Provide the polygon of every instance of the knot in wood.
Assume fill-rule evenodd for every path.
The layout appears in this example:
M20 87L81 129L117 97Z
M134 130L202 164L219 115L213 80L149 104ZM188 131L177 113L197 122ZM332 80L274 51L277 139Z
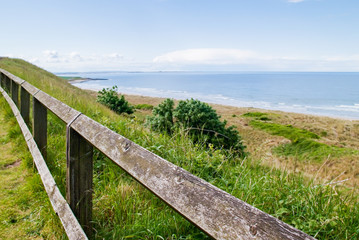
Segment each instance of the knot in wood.
M122 145L123 149L125 152L128 151L131 145L132 144L128 141L124 141Z
M255 225L251 226L250 227L250 232L254 237L257 233L257 229Z

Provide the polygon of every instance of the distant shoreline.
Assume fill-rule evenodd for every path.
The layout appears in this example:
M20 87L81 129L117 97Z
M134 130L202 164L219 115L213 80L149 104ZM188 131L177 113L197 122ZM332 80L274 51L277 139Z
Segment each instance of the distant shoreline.
M98 91L102 89L117 85L120 92L125 94L165 98L171 98L181 100L193 98L208 103L238 107L250 107L260 109L276 110L280 111L306 114L318 116L326 116L334 118L352 120L359 120L359 103L351 96L358 91L358 83L353 84L353 79L359 76L348 76L344 78L352 88L346 88L342 91L334 91L337 87L337 77L332 75L314 76L310 74L301 75L291 74L252 74L218 75L210 73L192 74L177 74L172 73L163 75L158 73L152 74L143 73L139 75L127 73L115 74L90 73L87 75L82 76L75 73L62 73L72 84L80 88ZM328 91L322 91L322 87L324 83L328 85ZM346 95L342 94L344 90L351 94ZM317 79L315 82L311 79Z
M60 76L59 77L68 81L72 84L75 83L81 83L94 80L109 80L105 78L92 78L76 77Z

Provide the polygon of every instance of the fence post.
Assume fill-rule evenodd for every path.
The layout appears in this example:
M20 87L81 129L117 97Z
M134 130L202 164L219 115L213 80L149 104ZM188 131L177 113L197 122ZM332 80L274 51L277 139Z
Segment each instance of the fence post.
M9 94L10 92L10 84L11 86L10 80L6 75L5 77L5 89Z
M68 125L67 130L67 165L66 188L67 188L66 195L67 200L72 210L89 238L92 236L92 200L93 166L93 146L90 144L79 134Z
M11 93L12 99L17 107L19 107L19 85L12 80L11 79L12 84L11 82Z
M25 123L28 125L29 125L30 119L29 120L30 106L30 95L21 85L20 90L20 112L23 118Z
M47 144L47 110L34 96L33 99L33 136L36 143L41 152L44 159L46 160L47 156L46 146Z

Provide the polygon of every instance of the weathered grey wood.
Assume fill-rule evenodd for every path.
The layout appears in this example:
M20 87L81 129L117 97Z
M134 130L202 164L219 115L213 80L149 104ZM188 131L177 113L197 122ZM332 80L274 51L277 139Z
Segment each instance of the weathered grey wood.
M181 168L167 161L139 146L127 139L105 127L84 115L80 115L70 126L98 149L143 185L186 218L200 228L209 235L216 239L315 239L310 236L240 200L193 175Z
M78 116L78 112L48 95L38 90L26 81L21 84L31 95L35 95L34 99L47 107L64 121L71 124L71 128L108 157L161 199L209 235L216 239L315 239L310 236L298 230L238 199L195 176L137 145L125 138L83 115ZM24 133L25 139L29 138ZM11 76L7 72L5 76Z
M76 218L71 209L64 198L61 194L40 152L28 128L15 105L5 91L1 87L0 90L3 95L8 102L18 122L22 132L25 138L25 140L32 155L36 166L38 170L46 191L49 197L51 203L56 213L60 219L68 237L71 240L84 240L88 239L85 233Z
M81 136L68 125L67 132L67 175L66 179L67 191L67 200L71 208L89 238L92 234L92 199L93 167L93 147Z
M39 89L33 86L27 82L22 83L21 85L29 94L33 96L35 94L39 91Z
M33 135L36 143L42 154L45 160L47 157L47 153L46 149L47 143L47 111L46 107L43 106L41 102L39 102L34 96L33 99Z
M23 118L26 124L29 125L30 121L30 116L29 118L30 112L30 95L21 85L20 90L20 111Z
M80 113L80 112L72 108L58 100L45 93L41 91L40 91L36 94L35 98L39 101L47 108L67 124L73 121L73 119L77 117Z
M1 74L2 73L6 76L14 81L18 84L20 85L21 84L25 81L24 80L18 77L3 69L0 69Z
M4 79L3 74L4 73L0 72L0 87L4 88L3 87L5 86L3 85L4 83L3 77Z
M6 89L7 93L10 93L11 86L10 77L9 79L6 75L5 78L5 91Z
M12 99L17 107L18 105L19 107L19 85L13 81L11 81L11 93Z

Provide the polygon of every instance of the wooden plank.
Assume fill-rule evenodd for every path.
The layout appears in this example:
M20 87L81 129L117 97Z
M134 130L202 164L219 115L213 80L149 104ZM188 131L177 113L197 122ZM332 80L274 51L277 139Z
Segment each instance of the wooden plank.
M18 105L19 107L19 86L16 82L12 81L11 82L11 93L12 99L17 107Z
M10 93L11 85L10 78L8 78L5 74L5 91L8 93Z
M36 143L42 154L45 160L47 157L47 153L46 149L47 143L47 110L34 96L33 99L33 135Z
M26 124L29 125L30 121L30 95L21 85L20 90L20 111L23 118Z
M191 222L215 239L314 239L314 238L238 199L175 165L139 146L129 140L105 127L84 115L80 115L70 126L98 149L138 181Z
M73 121L80 113L80 112L72 108L58 100L45 93L46 92L39 91L35 96L35 98L58 117L67 124Z
M22 83L21 85L29 94L33 96L34 95L39 91L39 89L33 86L27 82Z
M40 151L37 146L28 128L15 105L5 91L1 87L0 90L12 109L17 120L20 126L22 132L25 138L25 140L32 155L36 166L38 170L46 191L49 197L54 210L60 219L67 235L70 240L84 240L88 239L85 233L77 220L70 207L64 198L61 194L42 156Z
M0 72L0 87L3 88L4 88L4 77L2 72Z
M28 89L30 94L35 95L35 99L47 106L58 116L66 112L70 114L62 120L68 123L74 121L70 126L78 133L143 185L190 221L200 228L210 236L216 239L314 239L314 238L263 212L223 191L152 153L87 117L83 115L79 116L69 110L67 105L63 106L58 100L54 100L46 94L38 91L33 93L34 87L25 82L21 85ZM57 108L63 109L57 112Z
M69 126L67 128L67 175L66 179L67 191L67 200L71 208L88 237L92 237L92 196L93 188L92 190L93 178L93 147L81 136Z
M6 76L14 81L18 84L21 85L24 81L24 80L18 77L3 69L0 69L1 74L2 73Z

